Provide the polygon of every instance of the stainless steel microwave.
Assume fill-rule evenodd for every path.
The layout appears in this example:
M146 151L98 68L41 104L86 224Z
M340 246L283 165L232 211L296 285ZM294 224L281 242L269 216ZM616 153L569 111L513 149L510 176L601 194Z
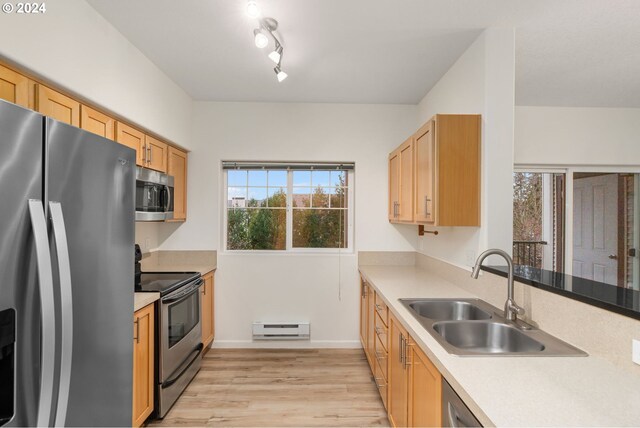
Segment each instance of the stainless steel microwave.
M135 217L136 221L163 221L173 219L174 212L174 177L161 172L156 171L141 167L137 167L136 172L136 213Z

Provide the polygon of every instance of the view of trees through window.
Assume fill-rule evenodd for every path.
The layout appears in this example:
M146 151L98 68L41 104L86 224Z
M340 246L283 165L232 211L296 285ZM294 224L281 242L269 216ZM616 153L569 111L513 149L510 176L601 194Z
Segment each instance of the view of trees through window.
M348 202L348 172L343 170L296 170L292 171L280 170L227 170L227 250L286 250L288 241L292 248L347 248ZM291 234L291 240L287 239L287 234ZM287 210L288 200L291 208Z

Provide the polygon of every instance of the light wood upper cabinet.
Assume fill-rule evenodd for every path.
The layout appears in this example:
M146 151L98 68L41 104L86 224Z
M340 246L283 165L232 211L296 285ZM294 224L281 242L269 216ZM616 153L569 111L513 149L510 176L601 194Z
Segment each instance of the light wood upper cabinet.
M115 120L112 118L104 114L85 105L81 105L81 116L80 127L85 130L109 139L113 141L115 133Z
M388 217L390 222L396 222L399 212L399 203L400 161L399 151L395 149L389 156L388 164L389 166L389 194Z
M390 221L395 222L441 226L480 226L481 138L481 115L436 115L417 131L412 137L391 153L389 165L390 201ZM391 211L396 205L395 212ZM409 195L411 202L407 202Z
M30 80L26 77L10 69L0 65L0 99L2 99L26 108L31 108L29 101L29 90Z
M214 339L215 326L214 321L214 272L210 272L203 276L204 284L201 289L201 306L202 338L202 342L207 349L210 346Z
M167 174L174 177L174 214L173 219L168 221L186 221L187 205L187 153L173 147L168 147L168 163Z
M80 126L80 103L73 99L43 85L39 84L36 87L36 93L37 111L56 120L78 127Z
M136 151L136 164L143 167L146 162L146 155L144 147L145 137L144 133L130 126L118 121L115 126L116 136L115 141L133 149Z
M167 156L168 146L167 144L148 135L145 135L146 157L146 162L145 167L167 173Z
M413 219L413 167L414 162L413 155L414 147L412 137L406 141L391 154L389 158L390 173L389 177L390 213L390 220L393 222L411 222Z
M134 313L134 326L133 383L133 413L132 426L137 427L141 426L152 412L154 408L154 304L150 304Z
M408 369L410 362L408 352L409 336L406 331L397 320L393 314L389 315L389 353L388 380L389 390L388 409L389 419L393 427L406 427L408 423L408 391L409 373Z
M415 168L415 221L420 222L434 223L435 219L435 180L436 176L434 126L434 121L430 119L414 136Z
M435 115L435 179L436 193L434 205L435 217L435 225L442 226L480 226L481 168L481 115Z
M442 426L441 419L441 387L442 381L441 376L438 370L420 348L415 345L410 345L411 362L409 378L409 402L408 425L412 427L438 427Z

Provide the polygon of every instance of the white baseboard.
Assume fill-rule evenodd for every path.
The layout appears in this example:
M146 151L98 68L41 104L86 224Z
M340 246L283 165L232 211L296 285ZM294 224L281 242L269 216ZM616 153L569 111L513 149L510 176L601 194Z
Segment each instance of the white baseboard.
M248 341L214 340L212 348L236 348L273 349L308 349L331 348L354 349L362 348L360 341L334 341L302 340L272 341L267 340L255 341Z

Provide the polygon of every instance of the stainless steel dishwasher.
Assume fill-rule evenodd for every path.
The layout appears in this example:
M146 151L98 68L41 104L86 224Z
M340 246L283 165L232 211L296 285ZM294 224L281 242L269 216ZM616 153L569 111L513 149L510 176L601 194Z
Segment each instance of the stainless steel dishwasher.
M442 423L443 427L451 427L455 428L462 427L482 427L482 426L465 404L444 378L442 378Z

